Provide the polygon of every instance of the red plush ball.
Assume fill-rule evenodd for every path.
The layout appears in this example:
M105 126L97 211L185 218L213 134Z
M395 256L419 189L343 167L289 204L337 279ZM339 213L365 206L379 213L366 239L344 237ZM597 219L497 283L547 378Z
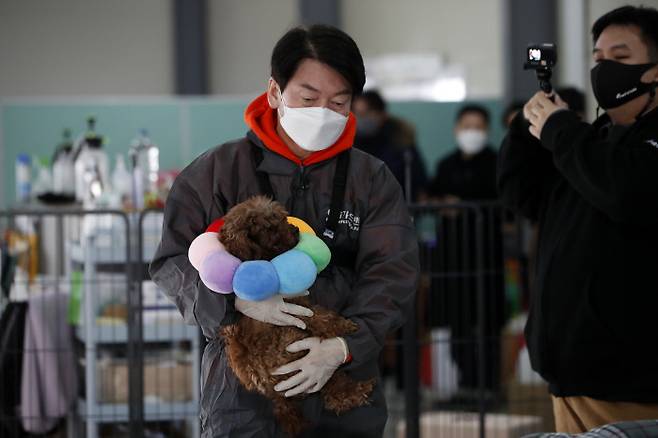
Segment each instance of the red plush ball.
M206 232L217 232L217 234L222 227L224 223L224 218L220 218L214 221L207 227Z

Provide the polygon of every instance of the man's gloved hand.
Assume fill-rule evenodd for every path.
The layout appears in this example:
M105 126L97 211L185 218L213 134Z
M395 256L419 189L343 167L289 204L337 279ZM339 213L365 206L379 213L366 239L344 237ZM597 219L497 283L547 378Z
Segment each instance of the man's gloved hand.
M280 326L295 326L303 330L306 330L306 324L300 319L292 315L312 317L313 311L305 307L285 302L281 295L275 295L265 300L259 301L253 301L243 300L237 297L235 299L235 309L241 313L255 320Z
M305 392L310 393L319 391L331 377L337 368L345 361L348 354L345 341L340 338L334 338L323 340L316 337L309 337L293 343L285 349L292 353L305 350L309 350L306 356L281 367L274 371L272 375L282 375L297 371L299 372L286 380L277 384L274 389L278 391L285 391L285 397L291 397Z

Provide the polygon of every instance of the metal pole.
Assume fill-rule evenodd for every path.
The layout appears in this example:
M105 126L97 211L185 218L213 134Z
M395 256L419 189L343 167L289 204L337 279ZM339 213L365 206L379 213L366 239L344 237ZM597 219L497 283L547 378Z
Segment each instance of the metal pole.
M305 25L322 24L329 25L340 28L341 26L341 0L325 0L321 1L313 0L298 0L298 10L301 23Z
M541 0L504 0L502 4L504 25L504 58L511 61L504 64L505 70L504 74L505 80L505 94L510 100L526 100L535 93L538 89L535 77L522 69L523 57L528 43L556 42L557 33L557 6L558 2Z
M403 327L403 360L404 382L405 411L406 423L406 438L419 438L419 385L417 336L416 307L414 304L413 310L409 316L406 323Z
M411 176L412 168L413 156L411 151L408 147L403 153L405 167L404 168L404 182L405 198L408 204L415 202L412 198L412 174Z
M486 345L485 314L486 310L485 299L484 258L484 217L481 207L474 211L476 215L476 280L477 302L477 320L478 374L478 400L479 422L479 438L485 438L486 433L485 428L486 415L485 384L487 365L485 362L486 354Z
M174 38L175 88L178 95L201 95L209 93L208 63L207 10L207 0L173 0Z
M130 218L124 214L126 225L126 245L127 273L128 307L128 340L129 362L129 432L131 438L139 438L144 436L143 373L144 369L143 356L142 301L141 286L141 250L133 251L130 236L132 231L131 226L137 225L138 245L141 245L142 238L141 231L141 216L138 224L131 223Z

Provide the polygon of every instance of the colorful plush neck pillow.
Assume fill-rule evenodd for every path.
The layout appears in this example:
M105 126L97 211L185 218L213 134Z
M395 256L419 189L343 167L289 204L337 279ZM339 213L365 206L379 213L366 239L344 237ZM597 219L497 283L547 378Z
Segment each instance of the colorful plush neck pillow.
M218 234L223 223L221 218L209 226L206 232L198 236L191 244L188 253L189 261L199 272L202 282L211 290L217 293L226 294L234 293L242 299L257 301L266 299L279 293L286 296L297 296L305 293L314 282L318 273L327 267L331 258L331 252L325 243L318 237L310 226L300 219L289 216L287 221L299 229L300 237L298 244L292 249L281 254L269 261L265 260L242 261L228 252L220 242Z

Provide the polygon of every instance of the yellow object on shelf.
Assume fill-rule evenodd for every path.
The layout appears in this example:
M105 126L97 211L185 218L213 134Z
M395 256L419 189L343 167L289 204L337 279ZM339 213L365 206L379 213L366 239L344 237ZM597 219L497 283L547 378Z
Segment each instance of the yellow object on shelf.
M28 284L32 285L39 271L39 264L38 237L36 233L24 234L18 231L10 230L7 234L8 247L10 252L17 257L17 268L22 270L28 274Z

